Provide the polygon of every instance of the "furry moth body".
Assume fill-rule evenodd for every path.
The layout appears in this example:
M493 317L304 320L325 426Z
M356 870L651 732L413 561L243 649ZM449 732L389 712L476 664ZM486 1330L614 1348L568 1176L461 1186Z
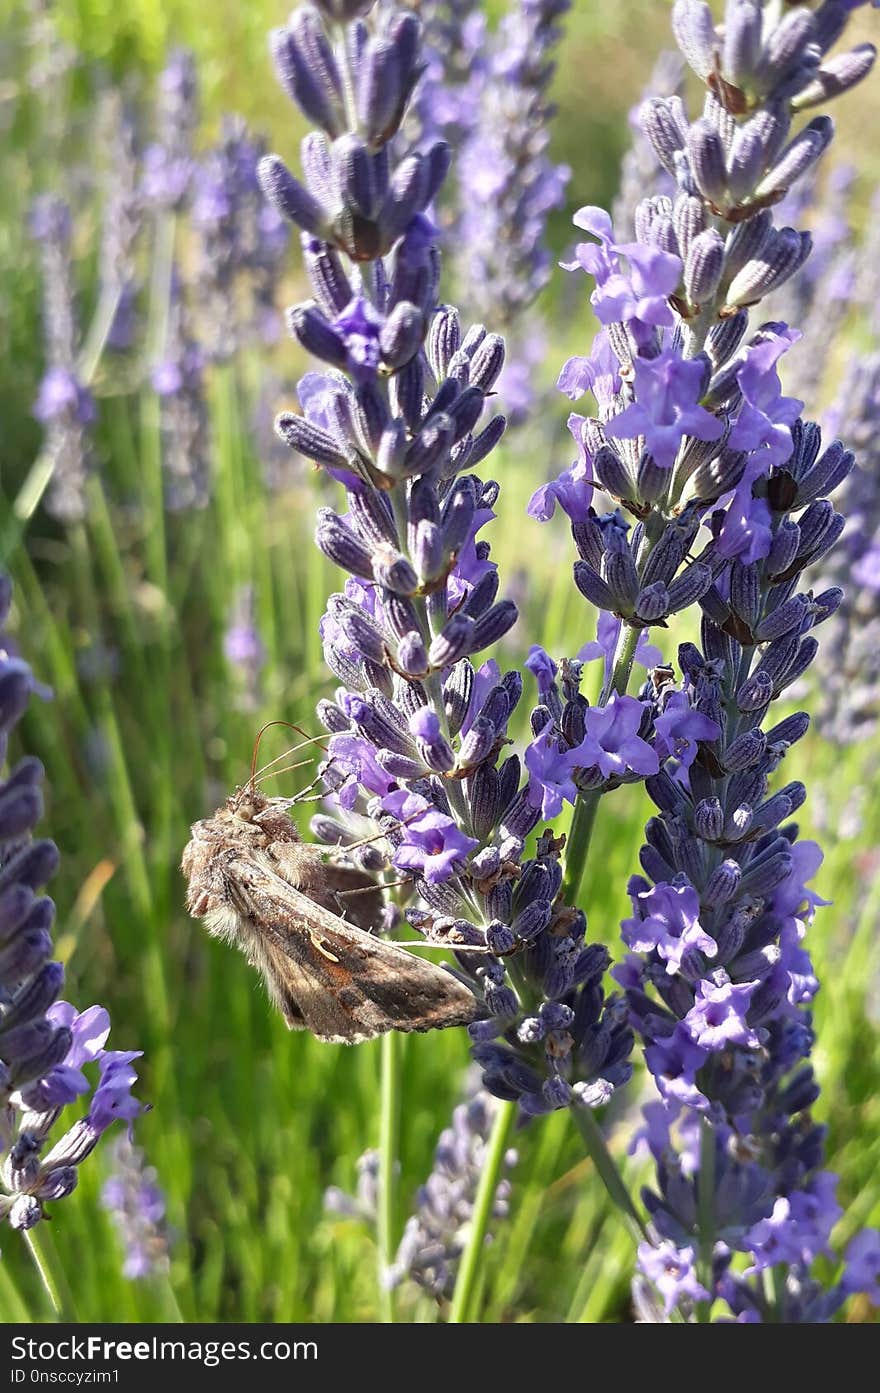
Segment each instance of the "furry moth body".
M321 1041L355 1044L392 1030L410 1032L467 1024L481 1014L475 996L448 971L372 934L382 914L382 897L372 878L356 867L330 862L319 847L303 842L286 811L289 799L268 799L248 785L227 799L210 819L195 823L181 862L188 885L186 902L189 913L203 921L209 933L239 948L264 978L270 997L291 1029L307 1029ZM339 891L351 891L352 921L342 919L337 912Z

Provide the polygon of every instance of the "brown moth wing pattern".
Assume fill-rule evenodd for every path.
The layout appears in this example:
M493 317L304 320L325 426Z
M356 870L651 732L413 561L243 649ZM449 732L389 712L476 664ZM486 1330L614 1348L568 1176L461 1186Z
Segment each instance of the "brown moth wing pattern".
M324 1042L356 1044L393 1029L407 1033L470 1023L480 1012L473 994L451 974L389 942L374 937L348 923L277 875L264 854L224 857L228 901L250 932L246 951L253 964L262 969L272 995L290 1028L306 1028Z

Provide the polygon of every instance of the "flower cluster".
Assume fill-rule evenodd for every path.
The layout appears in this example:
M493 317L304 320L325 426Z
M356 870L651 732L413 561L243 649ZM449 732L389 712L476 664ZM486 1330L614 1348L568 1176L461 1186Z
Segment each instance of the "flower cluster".
M264 146L237 117L224 118L219 140L198 157L194 148L199 109L193 55L177 50L160 75L153 123L155 139L145 144L145 128L115 89L109 89L99 114L97 161L103 170L99 180L72 182L72 207L52 194L35 199L29 225L42 262L46 370L32 410L45 429L46 508L65 523L82 520L87 510L86 481L94 465L95 383L114 394L131 390L144 366L147 386L157 394L167 506L176 511L205 506L211 486L206 380L211 363L226 362L244 346L271 342L277 334L276 300L281 263L289 241L288 223L264 199L256 173ZM97 295L89 322L79 325L71 251L74 225L82 219L101 223ZM142 313L142 289L150 282L150 317Z
M77 1186L79 1168L116 1118L132 1123L144 1107L130 1093L137 1076L133 1063L142 1052L107 1050L110 1020L105 1008L95 1005L80 1013L59 997L65 975L61 964L52 960L51 928L56 910L50 897L39 892L57 869L58 854L53 842L32 836L42 812L42 765L26 755L8 771L0 786L0 1123L0 1217L17 1230L31 1229L45 1214L45 1204L65 1198ZM10 734L21 719L35 686L29 666L1 648L0 653L0 761L5 765ZM67 1107L88 1096L88 1111L59 1136L55 1128ZM5 623L11 599L10 583L3 577L0 581L0 625ZM96 1082L83 1071L97 1072Z
M111 1215L124 1244L123 1275L133 1281L168 1271L169 1237L166 1222L166 1202L154 1168L145 1166L142 1150L132 1144L128 1137L122 1136L116 1140L111 1150L112 1172L102 1187L101 1204Z

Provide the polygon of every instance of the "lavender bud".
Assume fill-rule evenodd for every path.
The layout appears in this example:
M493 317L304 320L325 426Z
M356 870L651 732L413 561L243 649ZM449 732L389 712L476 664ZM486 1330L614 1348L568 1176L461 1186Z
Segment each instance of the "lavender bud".
M475 622L466 615L454 614L447 622L441 631L430 644L428 655L431 668L445 668L455 663L473 651L473 643L475 631Z
M476 653L497 643L510 629L517 620L518 612L515 603L509 600L504 600L495 605L475 622L470 653Z
M320 550L333 562L352 574L368 579L373 579L373 562L371 556L355 536L329 508L319 508L317 515L317 524L315 539ZM412 589L418 588L416 583Z
M724 259L724 241L715 229L708 229L697 236L692 242L686 258L684 274L685 291L690 302L697 305L709 301L714 294L720 281Z
M730 285L727 294L727 306L748 305L759 300L779 286L798 270L809 254L812 247L812 238L809 232L799 233L793 228L782 228L773 234L764 248L759 259L749 261L736 275Z
M705 118L700 118L690 126L687 138L687 146L694 177L701 193L714 205L723 205L727 195L726 168L724 148L721 136Z
M737 893L741 879L741 871L737 861L727 859L718 865L712 873L701 896L702 903L709 909L715 909L730 901Z
M873 67L876 57L876 48L872 43L859 44L849 52L835 56L823 63L815 72L811 80L791 100L792 109L799 112L819 104L823 104L853 87L869 74Z
M773 681L766 671L759 669L742 684L736 694L736 703L739 710L744 713L760 710L768 704L773 694Z
M267 155L261 159L258 168L258 175L262 189L268 201L284 216L315 237L323 238L329 230L327 216L319 203L291 174L279 156Z
M712 843L720 840L723 832L724 816L720 801L716 798L701 800L694 809L694 825L698 836L704 841Z
M765 177L755 190L756 198L765 198L786 190L814 164L824 152L833 137L834 129L833 121L825 115L816 118L791 142L769 174Z

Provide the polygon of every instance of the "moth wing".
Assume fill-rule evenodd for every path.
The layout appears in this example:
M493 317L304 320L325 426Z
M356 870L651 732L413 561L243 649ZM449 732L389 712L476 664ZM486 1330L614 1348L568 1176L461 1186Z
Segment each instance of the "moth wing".
M481 1011L473 994L453 975L391 943L357 929L283 880L268 868L243 859L235 864L235 879L249 904L249 917L259 931L264 972L272 994L291 1028L307 1028L322 1042L359 1043L394 1029L408 1033L471 1023Z
M374 933L381 927L385 901L374 877L356 865L334 856L331 852L309 843L291 843L273 847L272 855L283 878L313 901L357 928Z

